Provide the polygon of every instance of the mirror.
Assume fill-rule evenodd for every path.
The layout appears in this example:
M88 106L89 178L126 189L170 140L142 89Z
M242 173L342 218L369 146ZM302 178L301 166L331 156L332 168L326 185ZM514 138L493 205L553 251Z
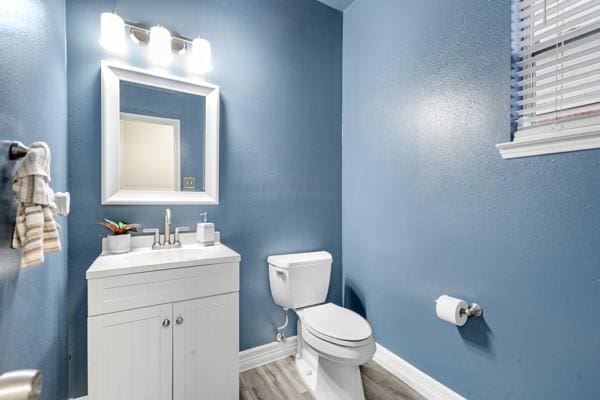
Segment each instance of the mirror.
M102 204L218 204L218 108L219 94L217 86L154 73L149 71L103 63L102 68L103 178Z
M120 81L120 190L204 191L204 154L205 97L178 92L125 81Z

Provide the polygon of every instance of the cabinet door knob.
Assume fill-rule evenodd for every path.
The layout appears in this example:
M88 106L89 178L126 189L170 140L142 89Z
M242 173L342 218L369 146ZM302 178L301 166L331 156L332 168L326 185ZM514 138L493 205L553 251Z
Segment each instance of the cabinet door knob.
M170 320L168 319L164 319L162 323L162 326L165 327L169 327L170 325Z
M183 317L179 316L176 320L176 323L179 325L181 325L184 321Z

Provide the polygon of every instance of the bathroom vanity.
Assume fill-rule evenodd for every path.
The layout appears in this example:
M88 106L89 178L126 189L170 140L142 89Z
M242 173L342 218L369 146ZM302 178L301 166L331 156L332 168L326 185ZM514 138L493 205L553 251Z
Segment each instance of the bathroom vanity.
M240 255L222 244L206 247L195 244L188 244L176 249L151 250L150 241L126 254L99 256L87 271L88 297L88 400L154 400L238 399L239 360L238 298ZM184 237L191 242L189 234ZM148 236L140 240L149 241Z

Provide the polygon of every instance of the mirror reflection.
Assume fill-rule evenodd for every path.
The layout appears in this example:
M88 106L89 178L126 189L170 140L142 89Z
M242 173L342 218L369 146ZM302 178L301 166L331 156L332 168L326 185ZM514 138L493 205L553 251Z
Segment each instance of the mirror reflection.
M120 85L120 189L142 191L204 191L205 98L205 97L121 80Z

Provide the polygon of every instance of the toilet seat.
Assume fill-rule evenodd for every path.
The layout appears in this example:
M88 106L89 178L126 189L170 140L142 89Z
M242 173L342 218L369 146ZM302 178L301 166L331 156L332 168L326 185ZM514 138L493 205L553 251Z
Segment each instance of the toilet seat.
M347 346L336 344L329 340L325 340L311 333L301 322L301 333L303 341L309 346L315 350L322 356L334 362L350 366L358 366L364 364L372 358L375 351L375 342L371 336L365 343L359 346Z
M304 327L313 335L325 341L342 346L351 347L358 347L366 345L372 340L372 330L369 323L357 313L331 303L305 308L302 312L301 317Z

